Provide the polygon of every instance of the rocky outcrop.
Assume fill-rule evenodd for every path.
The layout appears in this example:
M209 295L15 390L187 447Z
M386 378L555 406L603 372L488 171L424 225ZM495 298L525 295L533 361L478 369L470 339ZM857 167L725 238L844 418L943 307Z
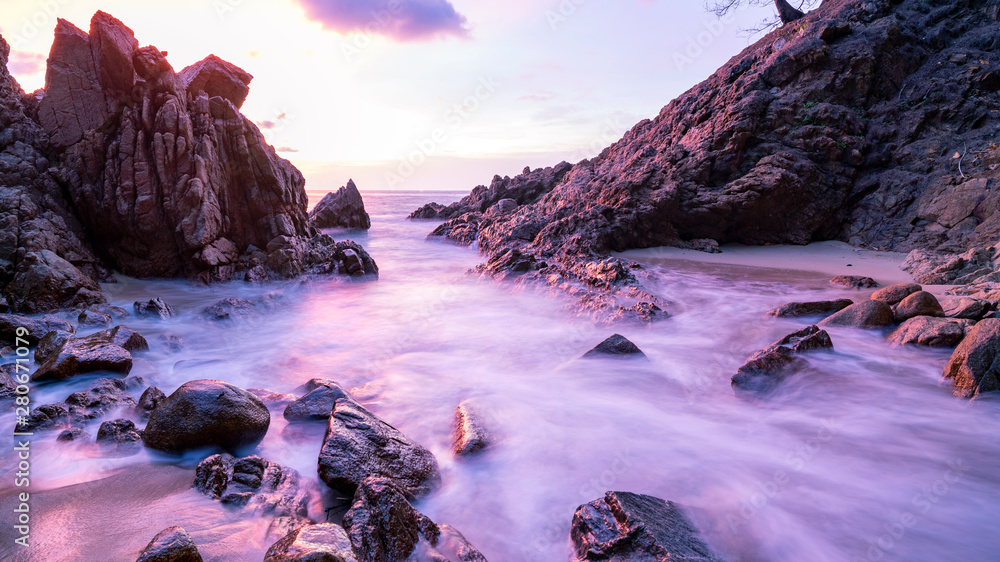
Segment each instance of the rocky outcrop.
M984 319L969 330L965 338L956 349L944 369L944 377L953 381L956 394L967 397L972 397L981 393L1000 390L1000 319Z
M349 180L346 186L342 187L335 193L329 193L310 211L309 216L311 222L317 229L336 228L356 229L365 230L371 228L371 219L365 210L362 197L353 180Z
M680 560L694 562L723 562L699 536L698 532L679 506L655 497L625 492L607 492L605 497L579 507L573 517L571 532L574 551L573 562L604 560L637 561L644 560Z
M432 453L374 415L351 398L342 398L337 400L329 419L319 459L319 478L333 489L348 494L353 494L362 481L373 476L387 479L411 498L425 495L440 484L441 478L437 462Z
M1000 53L995 40L1000 32L995 10L984 10L993 0L974 0L935 5L918 0L827 0L792 26L773 31L733 58L708 79L672 101L654 119L642 121L593 159L495 180L489 187L478 186L467 199L437 211L437 217L449 220L433 233L461 242L476 241L487 260L480 270L495 276L502 272L569 290L581 286L617 295L615 287L636 288L638 271L621 260L614 262L624 270L606 288L595 281L586 266L603 261L610 252L662 245L681 246L700 239L749 244L802 243L834 239L875 248L953 252L1000 239L1000 193L996 188L1000 155L994 139L1000 120ZM511 214L485 217L487 207L508 196L521 205ZM522 198L506 192L525 183L537 184L538 190ZM520 257L517 261L497 259L515 249ZM633 302L655 302L637 294ZM431 216L426 207L415 214Z
M254 447L264 438L270 424L270 415L266 406L255 396L233 385L221 381L199 380L185 383L153 409L143 435L143 441L147 447L169 453L177 453L205 447L219 447L231 453Z
M264 562L359 562L353 553L351 543L344 529L340 525L329 523L323 523L314 525L307 525L294 530L271 546L265 554Z
M267 247L278 237L291 238L314 263L334 263L322 273L338 273L336 247L316 238L308 218L303 175L274 151L254 124L238 111L249 91L250 74L212 55L177 74L157 47L140 47L132 31L112 16L97 11L87 33L65 20L58 20L48 60L45 89L27 97L6 70L9 46L0 39L0 165L0 290L4 306L16 312L36 313L61 308L81 308L105 302L97 283L113 269L138 277L188 277L206 281L242 278L252 270L254 279L270 279L312 273L315 268L269 269Z
M203 559L198 550L196 545L188 533L182 527L174 526L159 532L141 552L136 562L202 562Z
M619 334L614 334L584 354L583 358L610 357L633 358L646 358L645 354L632 342Z
M486 562L485 557L464 539L462 535L449 527L447 540L442 540L442 528L414 508L406 499L406 495L389 480L373 477L364 480L357 489L352 506L344 516L343 523L359 562L386 562L400 560L475 562Z
M849 299L839 299L834 301L792 302L771 310L766 313L767 316L780 317L805 317L810 316L825 317L837 312L853 304L853 301Z
M238 459L228 454L217 454L208 457L198 464L194 486L199 491L225 504L264 513L274 518L269 531L281 537L294 528L311 522L308 516L308 506L311 496L295 470L254 455Z

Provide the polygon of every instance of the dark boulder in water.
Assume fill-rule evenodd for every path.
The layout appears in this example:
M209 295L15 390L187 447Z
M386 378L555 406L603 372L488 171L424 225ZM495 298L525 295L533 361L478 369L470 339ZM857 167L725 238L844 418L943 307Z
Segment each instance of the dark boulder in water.
M371 220L365 209L362 197L353 180L349 180L346 186L342 187L335 193L328 193L313 209L309 215L311 223L318 229L334 228L357 229L365 230L371 228Z
M180 453L190 450L208 447L218 447L230 452L237 452L255 447L264 437L270 424L270 415L266 406L255 396L242 389L221 381L198 380L186 383L165 399L153 410L143 434L143 440L147 447L169 453Z
M579 507L573 517L571 535L574 551L573 562L608 560L627 562L680 560L687 562L723 562L722 558L715 554L699 535L696 529L678 505L655 497L625 492L607 492L605 497Z
M344 528L340 525L329 523L322 523L313 525L306 525L294 530L272 545L265 554L264 562L359 562L353 552L351 543Z
M805 317L810 316L825 317L840 311L855 303L849 299L839 299L832 301L792 302L771 310L767 312L767 316L782 317Z
M971 328L953 353L944 370L944 377L953 381L956 395L972 397L982 393L1000 390L1000 319L984 319Z
M133 306L135 314L140 317L145 318L149 318L168 319L176 315L175 310L160 298L154 298L146 302L136 301Z
M935 296L929 292L923 291L919 291L908 296L903 299L893 307L893 312L895 323L901 323L918 316L924 316L941 317L945 316L944 310Z
M203 559L198 550L196 545L190 536L182 527L174 526L159 532L141 552L136 562L202 562Z
M142 440L141 435L131 420L123 419L103 422L99 428L96 439L97 444L106 452L118 456L126 456L139 453L142 447Z
M734 389L762 393L772 390L783 381L808 367L808 363L797 356L802 353L819 350L833 350L833 344L829 334L815 326L809 326L784 337L752 355L745 364L738 369L737 374L732 377L731 382Z
M645 354L633 343L623 336L618 334L614 334L583 355L584 358L607 357L640 358L646 358Z
M819 326L828 327L852 327L866 329L884 328L894 323L893 309L886 302L875 300L869 300L856 303L828 317L819 323Z
M325 421L329 419L337 400L344 398L350 399L350 395L335 381L323 380L316 383L316 387L287 406L283 414L286 419L293 422L308 421Z

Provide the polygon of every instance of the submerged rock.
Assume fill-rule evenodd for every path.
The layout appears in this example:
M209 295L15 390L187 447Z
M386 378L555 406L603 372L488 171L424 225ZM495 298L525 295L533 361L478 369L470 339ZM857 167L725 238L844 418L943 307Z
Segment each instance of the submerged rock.
M322 523L313 525L307 525L294 530L271 546L265 554L264 562L359 562L353 552L351 542L342 526L330 523Z
M310 220L317 229L335 228L358 229L369 229L371 225L370 218L364 207L362 197L353 180L349 180L346 186L342 187L335 193L328 193L313 209L309 214Z
M38 343L34 351L34 357L36 362L40 364L44 363L49 357L58 352L73 335L72 333L61 330L54 330L44 335Z
M90 327L97 326L109 326L113 320L111 315L91 309L87 309L82 311L81 311L78 317L78 323L82 326Z
M980 321L968 331L965 338L957 347L944 369L944 377L953 381L956 394L967 397L973 397L981 393L1000 390L1000 328L1000 319L988 319Z
M906 321L889 335L888 342L900 345L914 344L935 347L952 347L957 345L965 336L967 330L971 327L972 321L968 320L959 320L933 317L929 316L917 316Z
M809 326L784 337L752 355L730 380L734 389L761 393L770 391L787 378L807 368L808 364L796 355L806 352L818 350L833 350L833 344L829 334L815 326Z
M202 562L203 559L190 535L182 527L174 526L159 532L141 552L136 562Z
M893 309L886 302L875 300L869 300L856 303L828 317L819 323L819 326L850 327L868 329L881 328L891 325L894 321Z
M350 510L344 515L343 523L355 552L360 562L378 562L400 560L475 562L485 562L485 558L455 530L449 528L447 540L442 540L442 529L427 517L415 509L406 499L406 494L387 479L372 477L364 480L358 487Z
M143 441L147 447L170 453L177 453L205 447L219 447L227 451L234 452L254 447L264 438L270 424L270 415L266 406L256 397L242 389L221 381L197 380L186 383L165 399L153 410L143 434Z
M859 289L878 287L878 283L873 279L869 277L848 275L836 276L831 279L830 283L848 288Z
M13 314L0 314L0 340L13 343L18 336L31 345L35 345L47 334L53 331L58 330L75 334L75 328L71 323L55 316L47 315L39 319ZM19 328L26 330L26 334L18 335Z
M149 386L142 394L134 410L135 415L142 421L147 421L152 412L166 397L162 390L154 386Z
M116 338L117 333L106 331L81 338L68 338L57 351L52 351L31 377L32 381L39 382L64 379L91 372L108 372L126 375L131 371L133 360L131 353L120 344L128 344L128 338Z
M607 356L615 356L631 358L646 358L645 354L633 343L623 336L618 334L614 334L583 355L583 357L588 358Z
M280 536L286 534L293 528L311 522L308 516L308 506L311 496L303 484L297 471L254 455L239 459L227 454L216 454L206 458L197 466L194 487L201 492L228 505L249 508L266 514L274 518L270 526L270 531Z
M465 457L471 456L491 446L493 442L491 429L487 426L476 407L468 401L462 401L456 409L453 424L453 450L456 456Z
M143 318L156 318L164 320L168 319L176 315L174 309L160 298L154 298L146 302L136 301L133 306L136 316Z
M880 300L893 306L909 296L922 290L920 285L913 283L899 283L880 289L872 294L870 298L873 300Z
M829 316L855 303L849 299L839 299L832 301L792 302L766 312L766 316L781 317Z
M320 379L312 390L286 407L283 414L286 419L293 422L306 421L324 421L328 420L337 400L344 398L350 399L350 395L336 382Z
M141 435L131 420L118 419L116 420L103 422L100 426L97 434L96 441L104 450L118 456L126 456L136 454L141 450L142 444Z
M330 416L319 459L319 476L328 486L345 494L353 494L362 481L371 476L387 478L408 496L417 497L425 495L438 485L441 480L437 462L432 453L377 417L352 399L342 398L337 400Z
M575 562L603 560L635 561L654 560L681 560L691 562L722 562L722 558L715 554L703 540L679 506L655 497L624 492L607 492L605 497L579 507L574 515L571 530Z
M943 309L934 295L925 291L918 291L906 297L893 307L894 318L896 323L901 323L911 318L919 316L926 316L943 317L944 313Z

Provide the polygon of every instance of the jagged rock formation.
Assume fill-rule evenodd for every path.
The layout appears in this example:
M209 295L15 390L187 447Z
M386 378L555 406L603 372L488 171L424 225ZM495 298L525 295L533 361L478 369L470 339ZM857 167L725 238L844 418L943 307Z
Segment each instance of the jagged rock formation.
M104 301L96 281L106 278L109 269L140 277L189 277L206 281L231 279L246 274L248 280L260 281L309 273L329 273L349 270L350 260L364 262L366 276L378 272L369 256L358 246L320 238L308 221L303 175L269 146L256 126L238 111L249 92L250 74L213 55L176 73L157 47L140 47L131 29L107 13L95 13L88 34L67 21L59 19L48 61L45 88L27 97L5 69L9 46L0 40L0 151L0 222L4 226L0 244L0 286L5 300L0 305L19 312L38 312L66 307L79 308Z
M369 229L371 225L370 217L364 207L362 196L352 179L335 193L329 193L310 211L309 216L311 223L317 228L321 229L326 228Z
M450 207L426 206L413 217L449 219L434 233L465 243L476 241L488 260L480 269L493 275L521 277L558 285L591 287L614 294L619 286L640 302L651 302L635 290L634 268L619 260L604 261L608 252L662 245L711 248L715 242L802 244L817 240L837 239L877 248L954 252L1000 239L1000 193L996 190L1000 154L995 138L1000 129L1000 3L996 0L924 1L830 0L793 24L774 31L729 61L709 79L669 103L655 119L643 121L594 159L494 180L489 188L478 186L469 197ZM501 198L513 198L521 206L506 215L486 211Z

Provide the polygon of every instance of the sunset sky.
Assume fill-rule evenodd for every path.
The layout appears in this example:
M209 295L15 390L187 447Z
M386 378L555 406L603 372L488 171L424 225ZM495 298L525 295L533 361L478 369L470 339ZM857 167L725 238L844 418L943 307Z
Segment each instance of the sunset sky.
M508 0L501 2L462 0L106 0L5 0L0 7L0 32L12 46L10 69L27 91L44 86L44 67L57 17L65 18L86 31L94 11L108 11L134 30L140 45L152 45L169 52L168 61L178 70L213 53L240 66L255 76L243 111L261 127L269 141L306 173L308 190L334 189L353 177L361 189L434 189L465 190L490 181L494 174L513 175L527 165L535 167L593 156L641 119L653 117L668 101L703 79L749 43L742 30L770 14L768 9L746 9L724 23L705 12L700 2L653 0Z

